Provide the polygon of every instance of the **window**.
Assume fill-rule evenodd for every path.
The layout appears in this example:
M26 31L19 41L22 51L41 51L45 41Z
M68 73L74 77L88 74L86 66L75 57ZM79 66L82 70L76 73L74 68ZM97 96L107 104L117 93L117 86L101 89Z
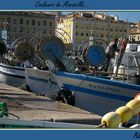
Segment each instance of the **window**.
M78 32L76 32L76 36L78 36Z
M86 36L89 36L88 32L87 34L86 32Z
M35 25L35 19L32 19L32 25Z
M24 19L20 18L20 24L23 24L23 20Z
M99 36L102 38L105 36L102 34Z
M43 22L44 27L45 26L47 25L47 21L45 19Z
M81 37L82 36L85 34L81 33Z

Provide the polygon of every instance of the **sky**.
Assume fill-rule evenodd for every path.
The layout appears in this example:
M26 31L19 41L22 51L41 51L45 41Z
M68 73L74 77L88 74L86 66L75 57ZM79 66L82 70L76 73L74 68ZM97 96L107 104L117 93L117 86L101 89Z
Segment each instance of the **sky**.
M119 19L122 20L128 20L130 22L135 22L140 21L140 10L139 12L131 11L133 12L128 11L130 12L127 11L123 12L116 11L114 12L104 12L105 13L106 13L110 15L119 16ZM70 12L66 12L64 13L68 13ZM102 14L103 12L100 11Z
M119 19L124 20L128 20L130 22L135 22L140 21L140 11L138 12L133 12L135 11L131 12L125 12L127 11L123 12L106 12L110 15L119 16Z

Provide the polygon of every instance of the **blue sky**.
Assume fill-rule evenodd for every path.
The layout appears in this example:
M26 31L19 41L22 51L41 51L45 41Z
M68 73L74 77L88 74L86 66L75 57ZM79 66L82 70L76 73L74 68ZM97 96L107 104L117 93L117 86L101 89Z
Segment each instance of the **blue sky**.
M119 19L126 20L126 19L131 22L135 22L140 21L140 11L138 12L133 12L135 11L131 12L106 12L110 15L120 16L119 17Z

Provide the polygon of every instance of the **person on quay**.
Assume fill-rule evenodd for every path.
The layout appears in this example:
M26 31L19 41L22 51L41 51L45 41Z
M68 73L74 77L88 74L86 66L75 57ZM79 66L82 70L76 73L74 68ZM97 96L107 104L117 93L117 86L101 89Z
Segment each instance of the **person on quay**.
M115 52L118 52L119 51L118 47L117 43L118 45L118 38L114 38L114 40L110 42L108 46L107 47L105 53L106 51L106 62L104 66L103 67L103 71L107 72L111 61L111 59L115 57Z
M121 43L119 52L117 58L114 71L114 77L116 77L118 72L118 69L121 64L122 59L127 45L128 41L128 39L126 38L124 38Z

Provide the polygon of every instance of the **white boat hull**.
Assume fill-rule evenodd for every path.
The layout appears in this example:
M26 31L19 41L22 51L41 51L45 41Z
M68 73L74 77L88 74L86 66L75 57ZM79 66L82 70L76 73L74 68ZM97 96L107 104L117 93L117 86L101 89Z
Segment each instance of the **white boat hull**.
M54 80L52 75L50 71L39 70L30 68L26 68L25 71L26 76L26 80L27 84L31 90L32 91L37 94L44 95L45 95L52 98L57 95L58 91L60 90L58 86L57 85L56 81Z
M21 68L16 66L12 66L0 63L0 82L5 83L10 85L19 87L24 85L25 83L25 73L24 68Z
M140 89L140 86L126 83L121 83L123 82L109 80L95 77L83 75L81 74L75 74L63 72L56 72L55 75L55 77L59 86L71 90L69 91L74 91L75 99L75 104L76 106L86 110L92 112L96 113L100 115L104 115L106 113L114 110L121 106L126 104L129 100L133 99L135 95L139 93Z

